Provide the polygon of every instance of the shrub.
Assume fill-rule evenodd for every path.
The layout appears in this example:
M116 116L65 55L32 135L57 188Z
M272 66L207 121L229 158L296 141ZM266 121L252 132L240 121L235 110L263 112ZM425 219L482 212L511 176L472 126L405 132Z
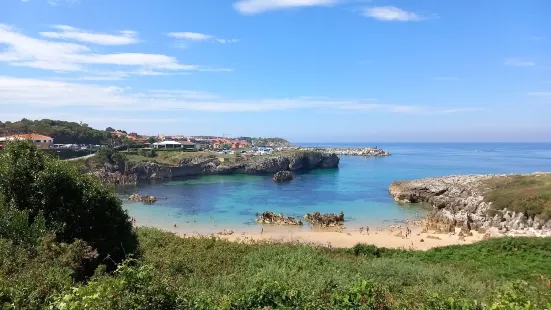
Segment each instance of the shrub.
M12 231L26 231L25 236L38 236L42 219L47 230L55 232L58 241L71 243L76 239L82 239L99 252L98 260L103 260L109 257L112 264L122 261L127 254L136 253L138 246L137 238L119 199L108 189L91 176L81 174L73 167L61 161L49 157L38 151L31 142L14 142L8 143L0 155L0 195L3 208L15 211L0 214L4 221L9 222ZM12 234L11 240L20 241ZM27 221L27 228L23 224Z
M150 149L138 149L137 151L137 155L143 156L146 157L153 158L157 156L157 154L154 150Z

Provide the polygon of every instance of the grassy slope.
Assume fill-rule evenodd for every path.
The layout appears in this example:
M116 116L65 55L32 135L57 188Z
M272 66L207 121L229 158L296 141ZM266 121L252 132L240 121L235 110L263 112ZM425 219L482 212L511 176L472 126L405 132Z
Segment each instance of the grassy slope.
M497 210L501 210L505 208L512 211L523 212L529 216L539 215L545 220L551 219L551 175L531 175L527 176L500 177L491 179L485 182L484 187L491 189L485 196L486 201L492 202L492 209Z
M156 230L143 228L138 230L144 253L143 263L152 264L163 271L177 287L197 295L226 296L245 293L274 282L289 291L298 291L311 296L323 296L325 292L351 285L355 281L361 279L371 280L388 287L397 305L410 308L421 304L435 294L443 296L488 301L495 295L495 290L507 281L522 279L535 283L536 275L551 278L551 238L510 238L494 239L471 245L454 246L422 252L383 249L362 245L346 250L333 250L294 244L241 244L205 238L201 239L184 239Z

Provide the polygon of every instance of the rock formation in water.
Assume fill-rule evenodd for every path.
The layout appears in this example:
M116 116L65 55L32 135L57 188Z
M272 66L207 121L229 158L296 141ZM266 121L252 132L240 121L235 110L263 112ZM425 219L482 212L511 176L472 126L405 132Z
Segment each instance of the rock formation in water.
M279 171L274 174L273 179L276 182L282 182L289 181L293 179L293 175L291 171Z
M531 216L505 209L501 210L491 210L491 202L485 201L485 195L491 191L485 182L494 178L502 177L509 178L515 175L456 175L452 176L393 182L389 188L389 192L397 202L406 203L428 203L434 208L426 217L424 221L424 228L444 233L455 231L455 227L460 227L464 235L470 235L472 230L477 230L483 234L488 230L501 234L520 234L551 235L551 220L545 220L540 215ZM547 173L535 173L534 175L541 175Z
M313 151L319 151L328 154L333 154L347 156L356 156L375 157L388 156L392 155L387 151L376 147L357 147L345 148L341 147L337 148L320 148L302 147L296 148L300 150Z
M344 224L344 214L341 210L340 214L327 213L329 214L322 214L318 212L312 213L314 214L309 213L304 216L304 219L308 222L314 225L317 225L325 227L333 227Z
M157 202L157 198L155 196L149 195L141 196L137 194L133 194L127 199L129 200L138 202L142 202L148 204L152 204L156 202Z
M294 218L289 216L285 216L284 214L276 214L272 212L268 211L267 211L263 213L255 220L259 223L269 224L284 225L303 225L303 222Z
M109 165L102 168L100 172L94 172L104 183L117 184L136 184L138 180L164 179L168 178L205 175L228 174L273 174L279 171L286 170L290 171L337 168L339 164L339 157L334 154L326 154L321 152L311 151L296 151L296 152L284 155L269 155L253 156L249 158L241 158L228 161L222 160L215 155L190 157L182 160L178 166L167 166L152 162L128 163L122 167Z

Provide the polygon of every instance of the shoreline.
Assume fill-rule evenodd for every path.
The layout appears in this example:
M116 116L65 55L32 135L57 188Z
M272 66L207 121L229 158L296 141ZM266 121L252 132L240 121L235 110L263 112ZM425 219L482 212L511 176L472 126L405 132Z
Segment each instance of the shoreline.
M484 234L472 230L473 235L460 240L459 234L461 229L457 228L454 233L436 233L432 231L424 232L418 220L404 224L388 225L387 227L371 228L368 234L364 231L341 229L337 227L329 228L314 227L309 231L299 230L289 226L281 225L260 224L253 229L220 229L215 233L202 233L194 229L190 229L186 227L179 227L167 229L145 225L136 225L136 227L151 227L174 233L183 238L192 238L213 237L234 242L267 242L280 243L295 242L317 246L336 248L350 248L359 243L367 244L387 248L417 250L427 250L437 247L470 244L484 239ZM229 235L218 234L228 230L234 232ZM405 238L407 227L412 233Z

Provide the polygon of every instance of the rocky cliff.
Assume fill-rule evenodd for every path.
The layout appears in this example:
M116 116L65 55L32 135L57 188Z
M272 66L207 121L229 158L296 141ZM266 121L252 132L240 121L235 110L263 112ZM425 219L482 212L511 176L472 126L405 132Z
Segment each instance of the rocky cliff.
M321 152L297 152L287 155L275 155L255 156L248 158L242 157L224 160L214 155L193 157L182 160L178 166L165 166L154 162L138 163L127 163L124 167L105 165L101 172L96 172L96 174L104 176L102 179L106 180L110 183L128 183L128 180L134 180L125 176L135 175L136 180L160 179L201 175L224 174L273 174L279 171L294 171L333 168L337 168L339 164L339 157L333 154L325 154ZM126 182L117 182L116 177L120 175L124 176Z
M389 187L390 193L397 202L406 203L428 203L434 208L425 219L425 225L429 229L448 231L457 226L464 227L466 231L472 229L486 230L490 229L496 233L507 234L526 234L551 235L551 220L542 215L529 215L522 212L515 212L505 208L498 210L492 207L492 203L485 199L492 189L489 185L489 181L499 180L501 182L516 175L461 175L394 182ZM536 173L529 176L549 176L549 173Z

